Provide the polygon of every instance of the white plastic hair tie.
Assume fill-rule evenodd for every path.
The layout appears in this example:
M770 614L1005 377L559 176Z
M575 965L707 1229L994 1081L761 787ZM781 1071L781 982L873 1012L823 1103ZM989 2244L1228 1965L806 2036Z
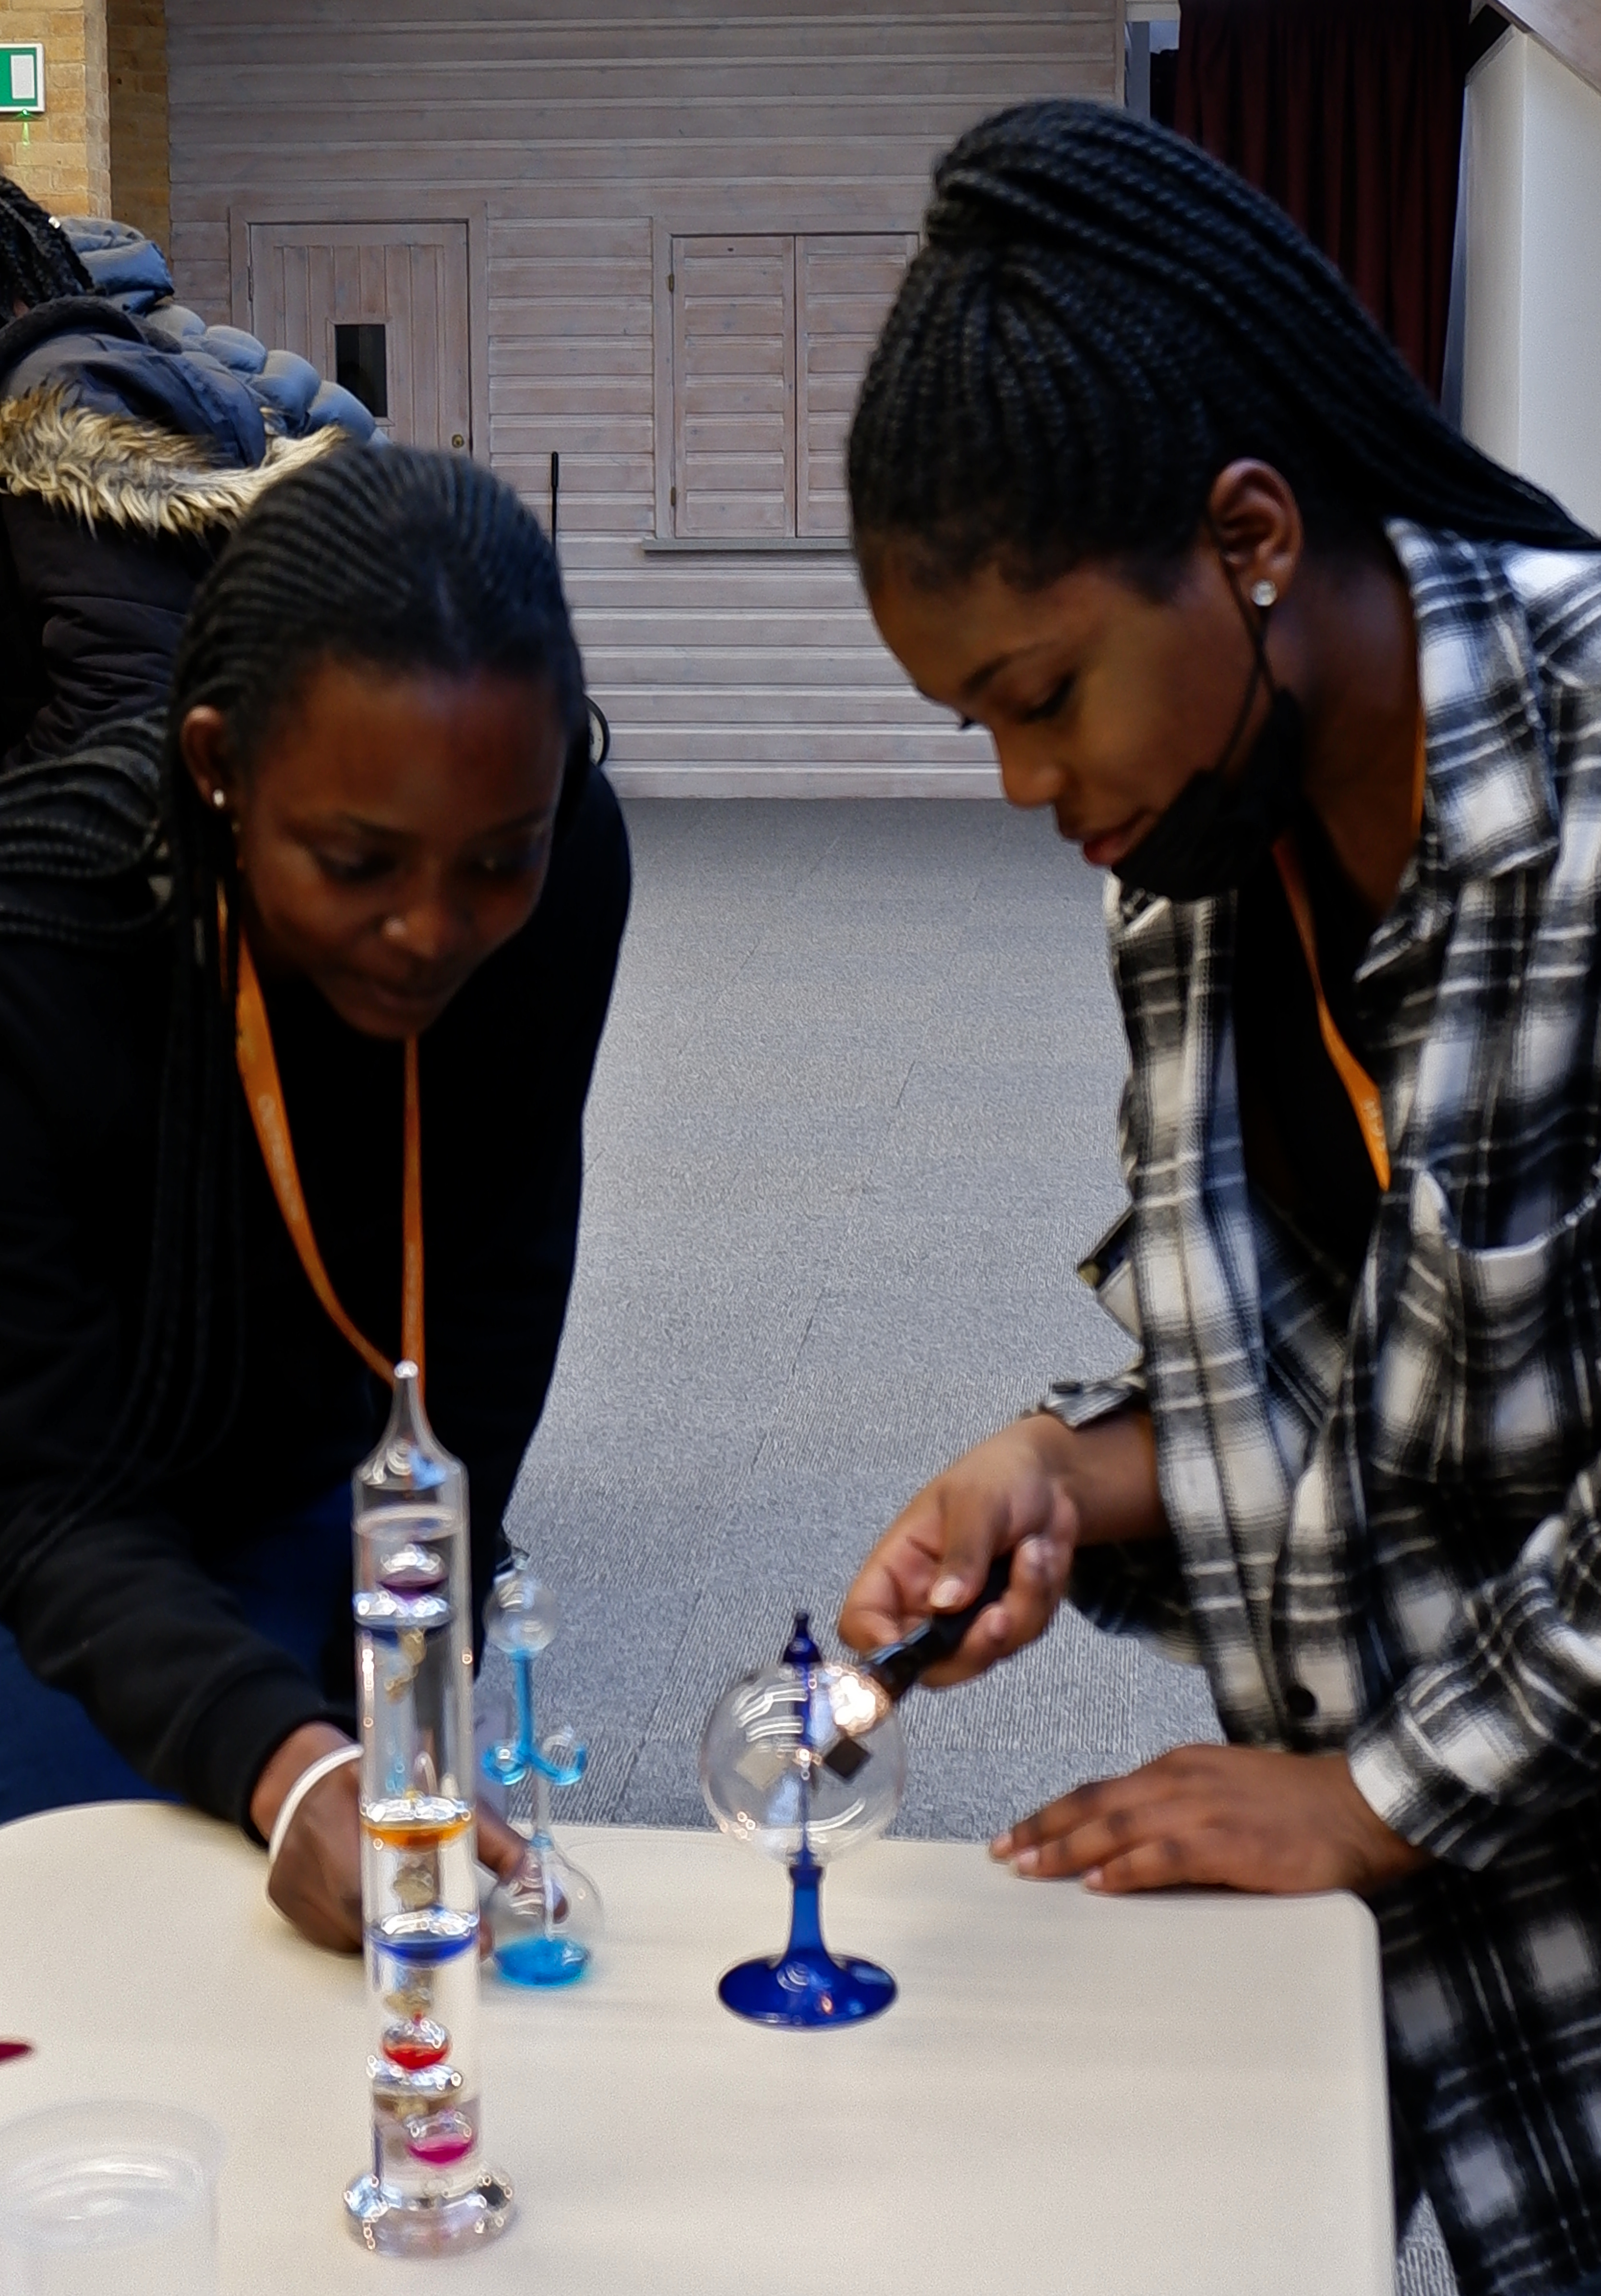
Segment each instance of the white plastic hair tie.
M360 1759L360 1747L352 1742L332 1751L310 1764L296 1779L286 1794L275 1821L267 1846L267 1870L269 1877L280 1854L283 1844L300 1805L314 1788L335 1770Z

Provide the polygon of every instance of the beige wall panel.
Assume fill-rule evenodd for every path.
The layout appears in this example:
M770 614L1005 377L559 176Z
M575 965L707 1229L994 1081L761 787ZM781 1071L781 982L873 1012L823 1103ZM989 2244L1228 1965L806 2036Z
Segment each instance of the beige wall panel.
M874 262L916 234L933 159L967 124L1007 102L1046 94L1113 95L1121 67L1117 0L1066 7L1042 0L915 0L865 9L846 0L740 0L717 12L672 0L479 0L459 15L429 0L252 0L248 12L217 0L168 0L172 150L172 256L182 295L213 319L236 315L237 234L254 221L329 225L468 218L477 270L467 348L482 390L481 451L546 515L551 452L562 454L562 557L594 688L613 718L619 782L663 791L992 793L988 743L924 705L877 642L849 554L826 544L845 519L841 455L859 367L893 275ZM675 319L664 284L671 242L765 234L795 242L792 370L786 378L777 337L730 324L677 397L685 439L670 438ZM730 497L779 550L653 552L654 537L689 535L668 496L686 450L694 482ZM773 411L787 389L796 398L786 446Z

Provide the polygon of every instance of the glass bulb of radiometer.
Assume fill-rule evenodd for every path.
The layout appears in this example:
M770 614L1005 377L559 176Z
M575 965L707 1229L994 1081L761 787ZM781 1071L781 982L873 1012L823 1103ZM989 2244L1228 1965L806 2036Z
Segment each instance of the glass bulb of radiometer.
M748 1676L730 1686L711 1711L701 1744L700 1774L705 1800L718 1825L733 1837L751 1843L776 1859L791 1861L806 1850L820 1864L875 1838L894 1818L905 1782L906 1745L899 1715L871 1681L850 1665L820 1660L809 1667L783 1662ZM852 1763L847 1776L828 1758L843 1742L868 1759Z

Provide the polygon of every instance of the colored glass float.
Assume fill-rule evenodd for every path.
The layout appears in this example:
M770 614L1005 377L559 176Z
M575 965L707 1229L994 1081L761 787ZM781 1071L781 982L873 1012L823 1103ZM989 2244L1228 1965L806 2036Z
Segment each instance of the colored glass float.
M448 2054L449 2036L444 2027L426 2018L416 2018L386 2028L380 2041L383 2059L407 2073L416 2073L443 2062Z

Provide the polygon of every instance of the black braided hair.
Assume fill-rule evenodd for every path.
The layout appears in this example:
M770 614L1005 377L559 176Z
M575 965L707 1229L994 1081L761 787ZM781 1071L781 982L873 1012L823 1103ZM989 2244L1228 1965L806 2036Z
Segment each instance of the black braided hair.
M248 776L267 732L291 708L312 670L329 659L401 674L506 674L549 687L569 745L558 829L580 791L589 748L580 665L554 552L535 519L507 486L467 457L350 446L276 483L242 521L197 593L177 654L168 718L111 728L89 749L0 776L0 932L112 948L132 932L167 931L172 950L171 993L160 1091L151 1250L142 1327L116 1430L78 1487L52 1507L40 1532L196 1462L219 1441L237 1407L245 1314L240 1200L242 1138L232 996L239 907L232 838L226 820L201 802L178 749L186 715L203 703L221 711L231 765ZM219 890L228 915L227 946L218 927Z
M850 434L849 480L856 545L869 582L891 540L917 578L938 585L995 562L1022 585L1045 582L1088 556L1120 560L1154 572L1179 559L1198 534L1213 480L1232 460L1255 456L1275 466L1294 488L1310 536L1332 543L1369 535L1395 514L1467 537L1594 548L1597 542L1548 495L1493 463L1449 425L1335 271L1278 208L1193 143L1120 111L1087 102L1047 101L1005 111L967 132L937 165L924 247L910 266L867 369Z
M58 298L95 293L93 280L60 225L11 178L0 173L0 326L11 321L16 301L29 308Z

